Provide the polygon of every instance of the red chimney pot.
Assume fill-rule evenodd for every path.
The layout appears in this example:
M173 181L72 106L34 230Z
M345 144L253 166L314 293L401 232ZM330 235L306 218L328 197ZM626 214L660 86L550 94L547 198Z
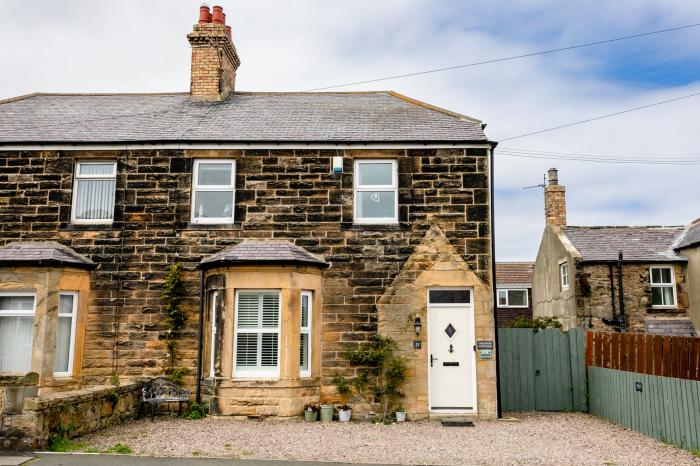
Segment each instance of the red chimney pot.
M229 38L231 38L232 34L232 30L230 25L229 27L227 24L226 29L226 33Z
M209 7L209 6L205 4L200 7L199 19L198 23L201 24L206 23L210 23L212 19L212 16L210 12Z
M214 6L213 9L212 18L212 22L218 24L225 24L225 16L223 12L223 8L220 6Z

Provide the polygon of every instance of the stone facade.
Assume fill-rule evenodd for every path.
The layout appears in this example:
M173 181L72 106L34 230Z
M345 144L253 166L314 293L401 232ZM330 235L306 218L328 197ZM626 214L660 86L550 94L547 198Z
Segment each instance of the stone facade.
M566 225L566 212L565 187L558 184L558 171L553 168L548 171L548 182L544 192L545 200L545 212L547 224L562 226Z
M673 309L655 309L651 305L650 266L660 264L623 264L623 285L626 325L629 332L645 332L644 320L650 317L689 317L688 287L685 264L668 264L674 267L677 302L677 307ZM617 266L612 264L585 264L577 264L575 277L576 283L576 314L578 326L585 328L591 327L595 329L609 329L609 325L605 324L602 319L611 319L615 308L615 313L619 316L619 292L617 272ZM614 292L614 303L612 302L611 285Z
M103 384L113 374L128 377L162 374L168 360L164 339L165 329L161 287L167 266L180 261L186 268L188 297L183 304L190 317L180 339L180 364L194 372L197 350L198 275L194 269L202 258L245 239L286 239L325 259L332 266L323 272L321 320L320 372L322 396L331 396L335 389L329 384L335 372L348 366L339 354L362 343L378 330L377 303L423 240L431 225L438 225L475 286L491 287L491 249L488 148L385 150L204 150L0 151L0 235L4 243L16 240L55 240L96 261L98 268L90 274L90 293L80 382L84 385ZM397 159L398 163L399 224L393 225L362 226L353 224L353 159L364 157ZM190 223L192 166L194 158L224 158L236 160L236 188L235 223L231 225L199 225ZM98 226L70 224L70 215L75 161L99 159L118 161L114 224ZM344 174L332 175L332 156L344 157ZM485 313L492 298L483 295ZM489 377L485 384L496 383Z

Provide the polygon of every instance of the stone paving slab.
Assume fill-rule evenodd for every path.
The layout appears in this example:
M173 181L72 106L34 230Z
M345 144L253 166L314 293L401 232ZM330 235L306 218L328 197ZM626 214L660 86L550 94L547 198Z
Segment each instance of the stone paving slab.
M0 456L0 466L18 466L23 464L33 459L33 456Z

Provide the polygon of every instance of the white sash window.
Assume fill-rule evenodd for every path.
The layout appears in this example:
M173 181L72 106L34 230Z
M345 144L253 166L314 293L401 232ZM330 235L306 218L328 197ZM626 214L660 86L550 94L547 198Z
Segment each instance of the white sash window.
M35 309L35 295L28 293L0 293L0 371L17 372L27 372L31 370L32 343L33 337L33 328Z
M72 222L76 223L95 224L112 223L114 216L115 195L116 187L116 162L78 162L76 166L75 182L73 191Z
M279 291L238 291L236 297L235 360L235 377L263 377L267 378L279 376L280 295Z
M311 377L311 331L312 309L312 299L313 295L311 291L302 291L301 296L301 315L300 338L300 377Z
M221 224L234 222L235 184L235 160L230 160L212 159L208 160L198 160L194 162L192 195L192 212L191 219L193 223Z
M398 223L398 195L397 160L381 159L379 160L355 160L354 189L354 221L358 224L387 224Z
M676 308L676 291L674 275L672 267L665 266L663 267L650 267L650 274L652 301L652 307L659 308Z
M72 376L75 339L78 294L70 292L61 292L59 300L59 308L56 327L56 346L54 356L54 376Z

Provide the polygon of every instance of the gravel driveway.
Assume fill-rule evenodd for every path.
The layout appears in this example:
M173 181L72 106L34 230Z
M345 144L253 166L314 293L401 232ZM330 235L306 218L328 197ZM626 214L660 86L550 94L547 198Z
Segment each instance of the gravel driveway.
M198 421L162 419L153 423L144 419L97 433L77 440L92 447L107 449L117 443L126 443L136 454L171 456L203 456L259 459L404 464L486 464L490 465L533 464L607 465L645 464L700 465L700 459L685 451L589 415L578 413L518 413L512 415L520 421L478 421L474 428L446 427L435 421L410 422L387 426L356 422L345 424L306 423L301 420L278 420L271 418L261 421L211 417Z

